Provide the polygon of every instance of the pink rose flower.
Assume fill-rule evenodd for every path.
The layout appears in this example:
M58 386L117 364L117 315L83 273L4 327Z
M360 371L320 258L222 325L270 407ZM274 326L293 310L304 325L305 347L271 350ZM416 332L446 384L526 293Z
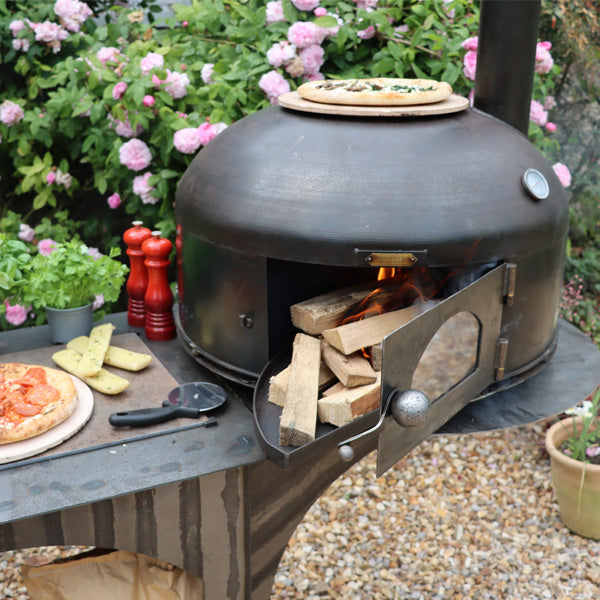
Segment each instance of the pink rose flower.
M572 181L570 172L567 166L561 163L555 163L552 167L559 180L563 187L567 188L571 185L571 181Z
M300 49L316 44L320 44L323 42L325 35L324 30L311 22L298 21L288 28L288 41Z
M96 56L101 63L105 66L109 62L118 62L118 58L121 54L117 48L113 47L103 47L97 51Z
M319 17L324 16L327 14L327 10L325 8L321 7L317 7L314 11L315 16Z
M277 98L281 95L290 91L289 83L284 78L281 74L273 70L262 75L259 81L259 87L267 96L271 104L275 105L278 103Z
M52 185L56 180L56 174L54 171L50 171L46 176L46 180L48 185Z
M35 40L38 41L49 43L56 41L62 41L68 37L68 31L64 29L55 23L52 23L48 21L44 21L35 28Z
M82 24L87 18L93 15L92 11L85 3L78 0L57 0L54 5L54 13L58 16L65 27L70 31L75 32L79 32Z
M376 33L376 28L372 25L370 25L365 29L357 31L357 36L365 41L374 37Z
M72 176L68 172L64 173L59 169L56 173L56 182L58 185L62 185L67 189L69 189L72 183Z
M266 21L267 25L278 22L283 22L286 20L283 11L282 0L273 0L268 2L266 6Z
M104 294L96 294L93 303L93 311L95 311L102 307L105 303L105 299L103 295Z
M374 10L377 6L378 2L378 0L355 0L353 1L357 4L357 8L362 9L366 9L364 10L370 11Z
M540 126L544 126L546 123L548 118L548 114L541 103L535 100L532 100L530 110L530 120L534 123Z
M476 67L477 57L477 52L473 50L466 51L463 61L463 71L466 78L473 81L475 80Z
M286 41L282 41L273 45L266 53L267 59L270 65L276 68L289 63L296 55L296 50L295 46Z
M142 102L144 106L149 107L153 106L155 102L155 98L151 95L145 95L142 101Z
M12 40L12 44L13 48L17 51L27 52L29 50L30 46L30 41L26 38L16 38Z
M25 22L19 19L17 20L13 20L8 26L14 38L15 37L16 37L20 31L26 27Z
M546 41L544 42L539 42L536 47L535 68L535 72L542 74L546 74L552 69L553 65L553 59L549 51L552 45L551 42Z
M159 200L150 194L155 188L148 183L149 178L153 176L151 172L148 172L143 175L136 176L133 181L133 191L136 195L140 196L144 204L155 204Z
M555 96L548 95L550 96L547 96L544 102L544 108L549 111L556 107L557 103L554 97Z
M9 304L8 300L5 300L6 312L6 319L8 323L14 326L18 326L25 322L27 318L27 311L26 307L18 304L12 305Z
M556 131L557 127L555 123L548 121L545 126L546 130L550 133L554 133Z
M33 228L28 225L22 222L19 227L19 231L18 236L22 241L28 242L32 242L34 238L35 233Z
M323 80L325 79L324 75L320 72L315 72L317 73L310 73L306 75L304 79L307 81L318 81Z
M304 74L307 75L316 74L324 62L324 49L319 45L313 45L299 51L299 55L304 67Z
M474 36L466 39L461 45L465 50L470 51L476 51L478 47L478 36Z
M228 126L224 123L211 124L207 121L197 128L198 139L199 139L201 145L205 145L209 143L209 142Z
M108 204L111 209L115 209L119 207L122 201L120 196L119 194L115 192L110 196L108 197L107 202Z
M188 127L175 132L173 139L174 147L180 152L187 154L192 154L197 151L201 144L200 137L199 138L198 128Z
M304 11L310 11L314 9L319 6L320 0L291 0L293 5L299 10Z
M53 239L47 238L38 242L37 247L39 253L43 256L48 256L55 250L57 243Z
M187 28L189 24L188 21L183 21L182 23L182 27Z
M147 168L152 160L152 156L148 147L143 141L136 138L134 138L122 145L119 150L119 157L121 164L132 170L137 171Z
M111 121L111 126L113 126L117 134L122 137L128 138L136 137L140 135L143 131L143 127L139 122L136 126L136 131L134 132L131 124L129 120L127 111L125 111L125 120L124 122L114 118L110 113L107 118Z
M176 72L167 71L167 76L165 90L173 99L179 99L185 97L187 93L187 87L190 83L189 77L187 75Z
M212 76L214 65L213 63L206 63L202 68L201 73L201 77L204 83L208 85L213 84Z
M162 55L156 53L150 52L145 57L141 59L140 66L143 74L148 74L152 69L157 68L162 68L164 65L164 59Z
M24 118L24 111L18 104L14 102L9 100L5 100L0 107L0 121L5 124L9 126L14 125Z
M118 100L122 98L126 91L128 87L128 84L122 81L116 83L113 88L112 91L112 95L115 100Z
M95 261L102 257L102 254L97 247L88 247L87 250L87 254Z

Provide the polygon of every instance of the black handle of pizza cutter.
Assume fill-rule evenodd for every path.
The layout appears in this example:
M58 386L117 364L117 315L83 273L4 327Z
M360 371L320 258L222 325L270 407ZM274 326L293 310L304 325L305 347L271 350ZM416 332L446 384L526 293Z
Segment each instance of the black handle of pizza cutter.
M194 408L171 404L172 405L160 407L139 409L114 413L109 416L109 423L114 426L144 426L162 423L179 417L198 418L202 412Z

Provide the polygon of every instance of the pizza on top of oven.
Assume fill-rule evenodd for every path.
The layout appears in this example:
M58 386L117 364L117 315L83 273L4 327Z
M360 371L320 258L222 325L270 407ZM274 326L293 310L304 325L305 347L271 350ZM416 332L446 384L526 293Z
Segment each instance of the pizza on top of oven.
M369 79L330 80L311 81L300 85L297 91L302 98L316 102L331 104L364 106L394 106L426 104L443 101L451 95L452 89L449 83L426 79L388 78L371 78Z
M61 371L43 366L18 363L0 363L0 445L21 441L38 435L66 420L73 412L77 405L77 394L75 386L69 374Z

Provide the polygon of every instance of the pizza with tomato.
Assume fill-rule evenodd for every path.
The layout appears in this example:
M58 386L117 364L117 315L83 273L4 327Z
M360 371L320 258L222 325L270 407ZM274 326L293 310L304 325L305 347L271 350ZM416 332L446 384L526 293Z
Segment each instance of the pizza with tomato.
M65 372L43 366L18 363L0 363L0 445L21 441L38 435L66 420L73 412L77 405L77 392L71 376Z

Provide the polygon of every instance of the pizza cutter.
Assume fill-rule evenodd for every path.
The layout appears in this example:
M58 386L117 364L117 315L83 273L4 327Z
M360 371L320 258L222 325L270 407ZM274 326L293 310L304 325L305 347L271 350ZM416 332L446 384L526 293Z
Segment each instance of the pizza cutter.
M143 426L161 423L178 417L199 418L202 413L214 410L224 404L226 400L226 392L220 385L204 382L192 382L183 384L171 390L161 407L138 409L114 413L109 416L109 423L114 426ZM207 421L203 422L204 426L216 425L217 421L212 417Z

